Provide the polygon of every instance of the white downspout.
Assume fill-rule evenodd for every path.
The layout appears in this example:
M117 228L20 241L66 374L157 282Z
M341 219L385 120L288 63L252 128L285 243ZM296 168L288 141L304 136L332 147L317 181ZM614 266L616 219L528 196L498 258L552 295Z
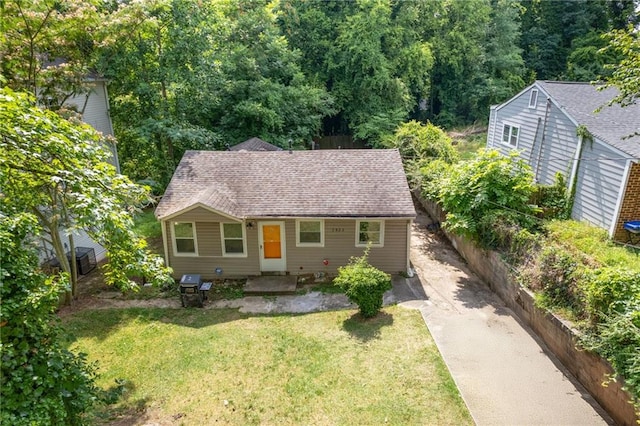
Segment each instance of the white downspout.
M168 244L166 230L166 222L165 220L161 220L161 227L163 243L164 248L164 252L165 266L170 267L169 260L168 248Z
M572 168L569 180L568 194L571 194L573 190L577 180L577 173L580 160L582 153L584 137L580 134L576 151L574 155Z
M410 261L411 238L411 234L413 219L409 219L408 223L407 224L407 236L406 240L407 240L406 263L406 268L407 276L410 278L414 277L413 276L413 272L411 268Z
M618 222L619 217L625 193L625 188L627 188L628 181L631 173L631 159L627 160L625 167L624 178L620 187L616 204L612 218L612 221L609 230L609 237L613 238L615 234L615 229Z

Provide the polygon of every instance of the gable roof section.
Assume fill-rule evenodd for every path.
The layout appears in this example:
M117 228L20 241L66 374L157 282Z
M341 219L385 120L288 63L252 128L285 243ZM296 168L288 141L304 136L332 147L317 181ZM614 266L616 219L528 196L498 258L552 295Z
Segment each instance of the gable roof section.
M238 218L265 217L415 217L415 211L398 150L336 150L253 152L213 151L187 151L178 166L166 191L155 212L156 218L163 219L198 205Z
M599 91L597 86L588 83L541 81L536 81L537 85L556 102L558 106L579 124L586 126L589 131L599 139L635 158L640 158L640 136L633 133L640 133L640 105L630 105L623 108L617 104L609 106L606 104L617 95L618 91L614 88L609 88ZM602 108L599 112L595 112L598 108Z
M280 151L283 149L260 139L256 137L254 137L235 145L229 148L230 151Z

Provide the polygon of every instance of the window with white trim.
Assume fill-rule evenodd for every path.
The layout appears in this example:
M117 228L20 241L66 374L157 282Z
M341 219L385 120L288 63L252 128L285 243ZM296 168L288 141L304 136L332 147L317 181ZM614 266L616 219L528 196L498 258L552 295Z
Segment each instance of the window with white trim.
M174 254L177 256L197 256L196 226L194 222L173 222L172 225L173 242Z
M519 133L519 127L511 125L505 124L503 128L502 143L509 145L513 147L517 147L518 143Z
M300 219L296 221L296 245L302 247L324 247L324 220L312 220Z
M370 244L374 247L382 247L384 242L384 221L380 220L358 220L356 223L356 247L365 247Z
M222 250L223 256L234 257L232 256L242 257L247 255L245 250L246 244L244 227L242 223L221 223L221 232Z
M536 89L532 89L530 94L529 105L530 108L534 108L537 106L538 90Z

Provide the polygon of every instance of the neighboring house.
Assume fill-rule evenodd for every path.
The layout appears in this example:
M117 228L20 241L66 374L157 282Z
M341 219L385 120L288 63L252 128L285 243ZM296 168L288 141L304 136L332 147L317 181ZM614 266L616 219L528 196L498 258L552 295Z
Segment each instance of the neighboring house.
M624 242L627 233L622 229L624 222L640 219L640 105L633 105L623 108L618 105L607 105L618 92L613 88L602 89L588 83L537 81L503 104L491 107L491 112L488 131L487 147L499 150L504 154L516 149L533 169L537 183L552 184L556 173L560 172L566 177L570 190L575 191L572 218L590 223L608 230L610 237Z
M260 139L256 137L254 137L245 141L230 147L229 150L232 151L280 151L283 149Z
M83 121L93 127L105 136L113 136L114 134L109 111L109 101L107 89L107 81L95 75L92 75L86 78L87 88L86 93L74 95L65 100L64 105L72 108L80 114ZM106 256L106 249L96 242L91 239L83 230L74 235L74 245L78 247L93 248L95 252L96 261L102 261ZM48 260L55 256L53 249L49 244L43 241L43 251L40 253L42 260ZM120 172L116 145L111 142L108 146L112 153L111 163L115 166L117 171ZM63 236L64 241L67 236Z
M204 277L260 275L264 272L295 275L319 272L335 274L338 267L347 264L351 256L361 256L367 245L371 245L369 260L371 264L389 273L408 272L411 226L415 212L398 150L324 150L320 151L275 151L261 152L239 151L187 151L178 166L166 191L155 212L162 228L166 264L173 268L176 279L186 273L200 274Z

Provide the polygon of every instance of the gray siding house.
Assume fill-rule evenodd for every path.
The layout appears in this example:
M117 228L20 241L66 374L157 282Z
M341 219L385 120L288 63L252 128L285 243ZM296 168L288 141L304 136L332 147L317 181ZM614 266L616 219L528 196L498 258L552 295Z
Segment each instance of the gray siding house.
M189 273L201 274L205 279L220 276L246 276L272 273L298 275L319 272L335 274L338 267L347 264L351 256L360 256L370 243L371 247L369 259L373 265L389 273L407 272L409 268L410 231L415 211L398 150L324 150L315 151L187 151L178 166L166 191L155 212L162 228L166 264L172 267L176 278Z
M587 83L537 81L503 104L491 107L487 141L487 148L498 150L504 154L514 150L532 167L537 183L552 184L556 173L562 173L575 193L572 217L580 221L585 221L608 230L610 236L623 241L626 236L622 226L627 221L640 219L640 105L633 105L623 108L618 105L609 106L608 102L618 93L613 87L601 91L597 86Z
M81 115L82 121L90 125L99 132L110 137L114 135L109 109L109 101L107 89L107 80L94 75L87 78L86 82L88 90L84 93L71 95L64 103L65 106L72 108ZM74 245L77 247L86 247L94 249L97 261L103 260L106 256L106 249L102 246L90 238L87 233L81 230L74 235ZM52 248L47 242L43 241L43 248L40 253L42 260L48 260L54 257L54 253ZM112 153L111 163L115 166L117 171L120 172L116 144L109 144L108 147ZM65 235L62 240L66 239Z

